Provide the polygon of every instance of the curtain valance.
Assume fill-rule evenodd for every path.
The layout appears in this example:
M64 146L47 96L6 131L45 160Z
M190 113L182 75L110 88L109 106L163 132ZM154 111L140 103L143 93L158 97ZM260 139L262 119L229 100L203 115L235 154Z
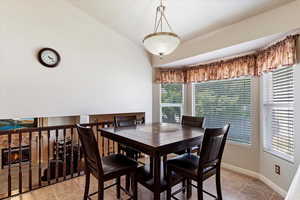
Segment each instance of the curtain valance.
M156 69L155 82L160 83L173 83L196 82L200 82L212 80L216 80L236 78L243 76L258 76L265 72L271 71L279 67L284 66L290 66L294 65L297 61L296 54L297 40L299 35L293 35L295 36L290 36L283 40L269 47L254 54L240 57L224 61L216 62L208 64L182 68L172 68L166 69L160 68Z
M292 35L294 36L289 36L284 40L277 43L264 50L257 53L257 75L261 75L264 72L268 72L278 68L278 67L285 66L291 66L297 63L297 51L296 53L297 46L297 42L299 35Z

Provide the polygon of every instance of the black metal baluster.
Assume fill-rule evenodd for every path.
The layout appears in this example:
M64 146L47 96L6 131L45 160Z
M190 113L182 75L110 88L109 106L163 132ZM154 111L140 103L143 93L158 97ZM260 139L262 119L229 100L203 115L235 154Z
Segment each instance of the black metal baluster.
M22 133L23 132L19 131L19 193L22 194L22 162L23 158L22 153Z
M63 161L63 172L64 180L66 180L66 128L64 128L63 133L63 140L64 144L63 149L63 158L64 156Z
M110 155L110 141L111 140L107 139L107 155Z
M11 142L12 132L10 132L8 136L8 197L12 196L11 195Z
M100 136L99 128L99 124L97 121L96 129L97 139L97 143L99 150L100 156L101 154L101 143L99 137L100 137L99 134Z
M97 144L99 144L99 133L98 135L99 124L97 122L96 127L96 131L97 137L96 135L97 139Z
M30 150L29 155L29 189L31 192L32 188L32 131L30 131L29 134L29 152Z
M50 181L50 141L51 133L49 129L47 132L47 140L48 142L47 141L48 145L47 149L48 147L47 152L48 150L47 154L48 152L48 157L47 162L48 166L47 175L48 184L49 186L51 182Z
M77 173L78 171L77 176L80 176L80 141L79 136L77 131L78 145L78 149L77 156L78 154L77 161L78 159L77 166Z
M55 168L55 172L56 184L58 181L58 165L59 153L58 146L59 148L58 141L58 129L56 129L56 135L55 135L56 137L55 142L56 140L56 151L55 162L56 160Z
M41 129L39 129L38 136L38 152L39 150L38 158L39 156L38 167L39 165L38 174L39 179L38 182L40 188L41 186L41 160L42 154L41 150L42 152L41 135Z
M73 178L74 168L73 170L74 167L74 163L73 165L74 161L74 151L73 153L74 149L73 142L74 137L73 128L71 128L71 167L70 171L71 175L71 178Z
M105 140L103 136L101 136L102 138L102 157L104 157L105 147ZM104 126L104 124L102 128L106 127Z

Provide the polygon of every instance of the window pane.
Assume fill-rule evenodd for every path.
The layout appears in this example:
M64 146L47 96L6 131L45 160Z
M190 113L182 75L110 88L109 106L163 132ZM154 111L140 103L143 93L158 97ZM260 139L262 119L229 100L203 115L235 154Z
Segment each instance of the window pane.
M162 107L162 122L165 123L178 123L180 122L181 114L181 106L176 106L178 107L173 106L171 107Z
M182 113L183 101L183 84L161 84L161 122L166 123L180 123Z
M204 83L194 84L194 110L196 116L201 116L206 118L205 127L210 128L222 127L227 123L231 124L229 135L229 139L237 142L246 143L250 143L251 137L252 126L251 125L251 78L244 78L242 79L229 80L215 81L206 82Z
M161 103L183 103L183 84L162 84L161 87Z
M293 160L294 152L294 85L294 72L293 67L285 67L274 71L270 73L264 74L263 79L264 110L263 108L264 116L264 134L266 135L264 143L264 147L269 151L281 157L286 159Z

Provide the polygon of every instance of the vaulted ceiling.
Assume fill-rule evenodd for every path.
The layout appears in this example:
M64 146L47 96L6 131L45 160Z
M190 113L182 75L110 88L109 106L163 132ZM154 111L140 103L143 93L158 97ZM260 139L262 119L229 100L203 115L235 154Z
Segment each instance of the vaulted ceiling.
M163 0L165 5L167 6L166 15L173 29L184 41L210 32L240 21L247 18L277 7L290 2L294 0ZM153 31L156 6L159 4L159 0L67 0L71 3L102 23L110 27L122 35L139 44L140 44L145 35Z

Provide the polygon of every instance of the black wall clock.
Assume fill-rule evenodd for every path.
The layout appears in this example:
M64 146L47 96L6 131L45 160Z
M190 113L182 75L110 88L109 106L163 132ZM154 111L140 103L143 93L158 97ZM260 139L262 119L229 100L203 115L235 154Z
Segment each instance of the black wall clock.
M38 53L38 59L41 64L47 67L52 68L57 66L60 62L60 57L59 53L55 50L50 48L42 48Z

